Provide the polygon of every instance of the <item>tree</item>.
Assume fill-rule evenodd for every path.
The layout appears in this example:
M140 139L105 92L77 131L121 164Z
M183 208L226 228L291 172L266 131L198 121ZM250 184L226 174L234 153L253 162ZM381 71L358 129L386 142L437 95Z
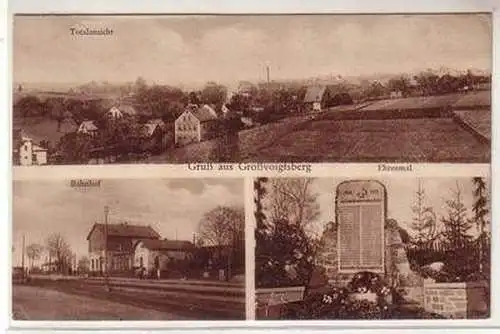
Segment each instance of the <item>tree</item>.
M285 220L303 227L305 227L319 216L319 206L316 201L318 195L313 193L311 189L313 179L309 178L276 178L271 181L270 199L271 203L270 213L272 221Z
M484 254L485 242L487 237L485 233L485 229L487 222L487 216L489 212L488 207L488 203L487 190L486 183L484 179L480 177L474 177L472 181L473 183L474 189L473 193L474 197L473 209L474 217L474 221L479 231L479 235L478 239L479 243L479 270L481 274L483 271Z
M414 238L415 242L418 246L428 246L434 239L436 235L436 216L432 207L426 206L425 203L426 200L425 191L420 180L419 180L418 184L418 188L415 194L415 202L411 209L414 215L410 227L414 230L416 234Z
M421 90L424 95L433 95L438 93L438 86L439 76L435 74L430 71L424 71L426 72L422 72L414 77L414 78Z
M255 215L257 226L255 234L256 240L256 282L259 287L273 287L293 285L301 285L308 281L313 268L313 257L315 241L306 234L304 227L318 215L318 208L316 202L316 197L310 190L311 179L275 179L270 182L265 178L258 178L254 184L256 210ZM269 221L266 215L266 211L269 215Z
M313 268L313 244L306 234L302 226L288 222L287 220L280 219L274 221L270 229L270 233L264 236L264 242L257 245L259 256L259 266L256 275L256 282L259 287L275 287L295 285L303 285L308 281Z
M58 233L54 233L49 236L46 241L46 248L49 254L49 257L55 260L58 273L64 273L68 269L71 263L72 252L69 245L65 239L62 235Z
M82 163L86 163L89 161L91 152L96 146L95 139L91 138L87 135L79 133L73 132L75 133L69 133L61 137L56 147L57 152L65 163L73 163L77 164Z
M232 110L231 110L220 119L218 126L218 135L215 148L216 160L218 162L227 163L239 161L240 148L239 145L239 132L242 128L242 123L240 117Z
M41 103L40 99L36 96L32 95L28 95L23 97L15 104L14 109L19 112L22 117L30 117L39 115L41 108Z
M227 258L227 274L226 278L229 280L232 274L233 267L244 267L244 261L245 255L244 250L245 246L244 229L244 209L239 207L232 207L218 206L205 214L200 222L199 231L201 237L206 245L217 246L219 259L221 258L222 252L221 246L225 246L229 251Z
M213 82L208 82L205 86L201 92L200 101L201 103L211 105L222 106L226 102L227 96L227 89L226 87Z
M34 266L34 261L38 260L40 258L43 251L43 246L35 243L31 244L26 247L26 254L31 263L32 264L30 266L32 270Z
M456 188L453 192L453 199L446 201L447 210L447 214L440 219L444 225L444 234L446 241L449 250L455 250L462 249L468 245L472 238L469 233L469 231L472 226L471 220L467 216L467 210L463 202L461 191L459 184L457 182Z
M244 232L244 209L237 207L218 206L205 214L199 224L199 235L203 240L205 245L219 246L232 245L235 235L241 236Z

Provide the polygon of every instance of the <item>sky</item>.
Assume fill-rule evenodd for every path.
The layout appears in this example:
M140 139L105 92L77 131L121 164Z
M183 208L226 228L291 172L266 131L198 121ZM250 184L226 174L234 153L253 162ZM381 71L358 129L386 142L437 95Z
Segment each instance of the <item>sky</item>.
M14 181L13 218L13 244L14 248L13 263L21 264L22 237L24 233L26 246L32 243L43 244L48 236L53 233L60 233L67 241L77 256L87 255L87 235L95 222L103 222L105 205L110 206L109 223L129 222L131 224L151 225L163 238L185 240L191 241L203 214L219 205L238 206L243 208L243 181L239 179L212 179L178 179L102 180L100 188L75 189L70 187L70 181L53 180L49 181Z
M410 207L414 204L415 196L415 192L418 188L419 179L415 178L381 178L379 179L372 179L382 183L386 187L387 195L387 218L391 218L396 220L400 226L406 229L410 233L412 232L410 226L413 215ZM472 217L473 190L471 178L421 178L420 181L425 192L426 200L425 205L431 206L439 218L446 213L446 201L453 198L453 191L457 189L457 182L460 189L463 202L468 209L469 217ZM335 200L336 188L341 182L349 180L348 178L316 178L311 185L311 192L317 195L317 202L320 208L320 214L317 220L311 223L307 231L320 236L327 223L331 221L335 222ZM474 233L475 229L471 229L471 233Z
M483 14L420 15L305 15L283 16L63 16L18 16L14 18L13 41L13 74L15 82L77 82L102 81L117 82L134 81L139 75L151 82L188 85L214 81L225 84L242 80L259 81L265 79L265 66L270 66L271 79L300 79L329 74L348 76L409 72L444 66L459 70L471 68L490 71L492 59L492 31L491 16ZM108 28L114 30L110 36L74 36L69 32L71 27Z

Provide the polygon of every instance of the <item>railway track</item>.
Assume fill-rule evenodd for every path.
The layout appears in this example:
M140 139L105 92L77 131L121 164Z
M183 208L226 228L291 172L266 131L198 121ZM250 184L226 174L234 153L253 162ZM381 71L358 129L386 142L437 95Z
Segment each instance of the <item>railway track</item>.
M110 280L110 291L106 291L104 284L98 280L50 280L36 279L29 284L41 287L54 289L63 292L72 294L83 295L94 298L103 299L135 306L147 309L153 309L177 314L183 317L199 320L245 320L245 294L243 286L239 288L231 287L229 291L222 287L216 287L207 285L208 291L203 291L201 284L194 284L191 290L188 284L163 284L146 281L138 282L134 279L127 282L123 280Z

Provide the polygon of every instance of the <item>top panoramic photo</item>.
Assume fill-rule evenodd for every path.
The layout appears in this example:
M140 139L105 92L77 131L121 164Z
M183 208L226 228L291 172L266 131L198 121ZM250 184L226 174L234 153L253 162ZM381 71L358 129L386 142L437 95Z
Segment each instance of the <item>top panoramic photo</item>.
M204 162L258 162L357 163L383 162L442 163L491 163L491 109L492 21L491 14L352 15L211 15L113 16L91 15L79 16L15 15L13 28L12 141L13 165L144 164L152 163L177 164Z

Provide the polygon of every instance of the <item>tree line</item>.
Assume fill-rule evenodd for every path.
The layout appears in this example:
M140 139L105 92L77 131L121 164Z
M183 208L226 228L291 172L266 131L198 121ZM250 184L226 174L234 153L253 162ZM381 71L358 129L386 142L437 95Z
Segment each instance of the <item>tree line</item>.
M63 274L71 274L76 255L72 251L70 245L62 235L58 233L53 233L47 237L43 244L33 243L26 246L25 252L29 262L28 266L32 272L41 271L40 267L35 265L35 262L41 259L44 254L46 255L44 265L48 266L48 271ZM86 261L84 257L78 260L78 267L81 267L82 263Z
M471 208L466 207L463 198L463 192L458 182L456 188L451 190L451 196L445 203L446 213L442 215L437 215L433 206L427 204L425 189L420 182L415 195L415 202L412 209L414 215L410 227L413 232L411 244L406 248L417 269L432 262L443 262L442 272L430 274L440 280L462 281L474 278L489 277L491 237L489 230L489 205L490 201L487 183L485 179L480 177L474 177L471 181L473 188L473 203ZM472 231L476 228L476 234Z

